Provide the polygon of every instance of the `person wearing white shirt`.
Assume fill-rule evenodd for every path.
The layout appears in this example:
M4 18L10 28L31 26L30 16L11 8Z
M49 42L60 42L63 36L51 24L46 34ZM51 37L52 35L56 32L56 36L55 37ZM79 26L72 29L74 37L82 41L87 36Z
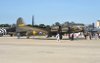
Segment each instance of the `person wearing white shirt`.
M60 37L59 32L56 36L57 40L57 42L60 42Z

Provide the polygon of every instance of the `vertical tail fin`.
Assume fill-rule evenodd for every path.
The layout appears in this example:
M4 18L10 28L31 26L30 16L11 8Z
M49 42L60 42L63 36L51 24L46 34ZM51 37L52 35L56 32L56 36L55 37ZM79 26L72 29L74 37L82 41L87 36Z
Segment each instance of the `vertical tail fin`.
M16 22L17 26L17 27L21 27L25 26L25 24L23 20L23 18L19 17L17 20L17 24Z

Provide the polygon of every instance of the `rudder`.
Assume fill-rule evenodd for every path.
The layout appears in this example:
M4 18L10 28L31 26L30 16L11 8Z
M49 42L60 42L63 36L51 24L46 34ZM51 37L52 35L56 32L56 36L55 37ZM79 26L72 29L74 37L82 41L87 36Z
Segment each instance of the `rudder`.
M25 24L23 18L19 17L17 20L17 24L16 22L17 26L17 27L21 27L25 26Z

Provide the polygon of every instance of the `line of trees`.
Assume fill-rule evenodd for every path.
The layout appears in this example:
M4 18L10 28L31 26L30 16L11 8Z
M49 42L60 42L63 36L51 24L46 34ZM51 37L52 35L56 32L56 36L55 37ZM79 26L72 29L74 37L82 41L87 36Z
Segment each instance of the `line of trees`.
M41 28L50 27L50 25L41 24L32 26L31 24L26 25L32 27L37 27ZM15 27L17 25L15 24L0 24L0 27Z
M61 26L65 25L70 26L77 25L81 25L85 26L86 25L82 23L78 23L66 21L67 22L62 23L62 24L58 22L56 22L51 26L57 26L61 25Z
M11 27L11 25L9 24L0 24L0 27Z
M79 23L79 24L78 23L66 21L67 22L65 22L62 24L58 22L53 23L55 24L50 25L53 26L66 25L70 26L73 25L78 25L80 24L80 25L85 25L81 23L82 24ZM33 25L29 24L26 26L35 27L39 27L42 28L49 27L51 26L49 25L42 24L31 26ZM11 24L13 25L9 24L0 24L0 27L9 27L16 26L16 24Z

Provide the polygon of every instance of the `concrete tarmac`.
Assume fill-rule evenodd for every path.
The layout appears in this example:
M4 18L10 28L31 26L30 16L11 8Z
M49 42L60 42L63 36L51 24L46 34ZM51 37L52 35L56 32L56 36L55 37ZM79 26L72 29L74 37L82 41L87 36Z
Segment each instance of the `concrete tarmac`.
M21 38L23 39L16 39L16 37L0 37L0 63L100 63L100 42L99 38L98 40L76 40L72 41L68 40L62 40L59 42L58 42L55 40L46 40L30 39Z

